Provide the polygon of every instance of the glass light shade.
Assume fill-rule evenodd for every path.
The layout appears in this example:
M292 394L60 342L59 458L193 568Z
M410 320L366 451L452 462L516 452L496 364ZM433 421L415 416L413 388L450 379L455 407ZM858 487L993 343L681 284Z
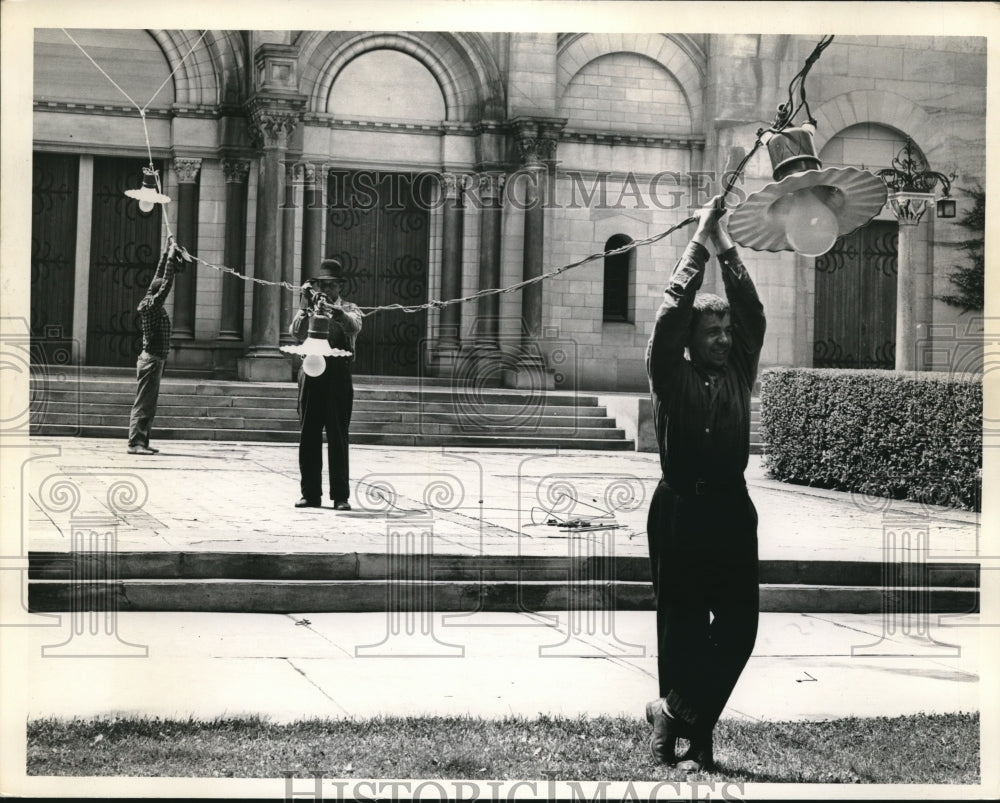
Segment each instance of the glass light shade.
M302 366L304 373L311 377L319 377L325 370L325 357L315 354L309 354L304 358Z
M787 239L797 253L810 257L820 256L830 250L838 237L839 229L837 217L809 188L795 192L785 224Z
M155 206L155 203L151 201L145 200L140 200L138 205L140 212L146 214L151 213Z

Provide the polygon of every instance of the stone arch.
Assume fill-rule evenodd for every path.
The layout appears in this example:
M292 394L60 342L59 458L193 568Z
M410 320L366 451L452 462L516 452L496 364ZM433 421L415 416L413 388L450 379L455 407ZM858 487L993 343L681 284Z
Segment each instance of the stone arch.
M703 126L703 94L706 69L706 61L699 47L684 37L674 37L661 34L637 34L588 33L563 37L560 42L557 60L557 96L561 98L573 77L588 64L598 58L618 52L625 52L643 55L657 63L670 74L681 88L690 111L692 130L701 130Z
M242 32L233 30L210 31L206 38L214 63L217 77L220 103L239 105L245 101L249 84L249 67L250 61L247 40Z
M303 91L308 97L307 110L314 113L325 113L331 88L339 73L348 62L366 52L378 49L391 49L401 51L419 60L434 75L445 101L446 119L453 121L474 121L480 119L503 118L504 97L499 71L485 47L476 40L476 35L423 32L362 33L344 32L307 32L299 38Z
M828 141L842 131L854 125L868 123L881 125L899 132L904 137L909 136L930 163L946 156L946 134L940 126L934 125L929 114L910 100L898 94L877 90L859 90L839 95L821 105L814 113L817 124L815 143L818 154Z
M208 43L217 41L210 31L199 43L201 32L196 30L151 30L147 32L155 39L166 57L173 75L175 103L182 105L201 106L217 106L222 100L217 74L222 74L218 51L214 52Z

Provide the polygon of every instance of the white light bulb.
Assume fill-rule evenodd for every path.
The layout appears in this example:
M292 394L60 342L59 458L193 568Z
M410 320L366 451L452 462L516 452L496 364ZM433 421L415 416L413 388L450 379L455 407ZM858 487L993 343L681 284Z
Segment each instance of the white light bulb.
M302 366L304 373L311 377L319 377L325 370L325 358L317 354L310 354L304 358Z
M147 214L153 210L155 206L154 202L145 200L141 200L138 205L140 212Z
M786 236L795 251L805 256L814 257L828 252L838 237L839 229L837 217L811 190L807 189L794 193L790 210L785 223Z

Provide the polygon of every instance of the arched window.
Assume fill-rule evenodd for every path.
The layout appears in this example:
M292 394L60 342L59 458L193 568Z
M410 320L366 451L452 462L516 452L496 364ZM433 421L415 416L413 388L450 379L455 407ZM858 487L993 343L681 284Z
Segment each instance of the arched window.
M604 256L604 267L603 322L632 322L634 317L635 291L635 248L620 253ZM615 234L606 241L604 248L605 252L619 249L629 245L633 242L632 238L623 234Z

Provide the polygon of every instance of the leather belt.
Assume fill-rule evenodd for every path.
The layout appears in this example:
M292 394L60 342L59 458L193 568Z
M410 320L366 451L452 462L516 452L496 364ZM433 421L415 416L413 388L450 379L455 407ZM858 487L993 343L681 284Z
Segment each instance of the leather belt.
M724 482L699 479L689 483L667 483L668 487L677 495L686 497L691 496L701 497L725 494L736 492L747 488L744 478L737 481Z

